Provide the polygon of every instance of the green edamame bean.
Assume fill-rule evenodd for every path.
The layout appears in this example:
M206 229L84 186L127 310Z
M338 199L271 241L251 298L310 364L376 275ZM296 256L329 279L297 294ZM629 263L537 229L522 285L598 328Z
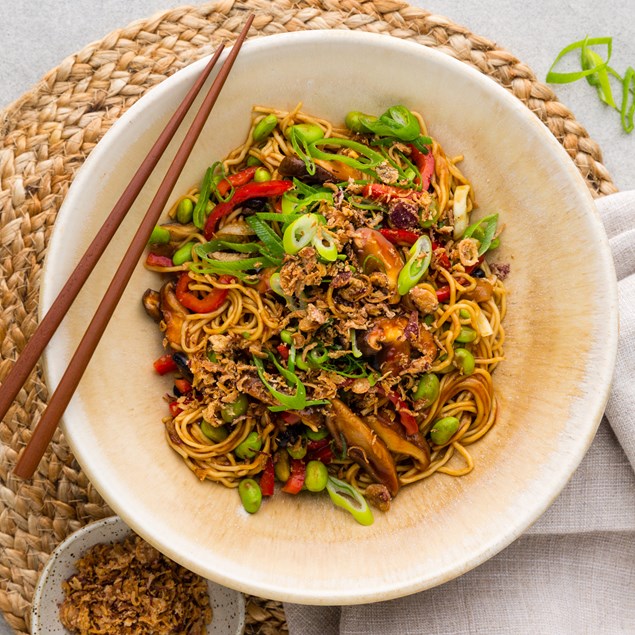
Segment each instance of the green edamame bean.
M464 348L459 348L455 350L455 363L461 372L465 375L469 375L473 374L475 367L475 358L471 352Z
M321 461L312 460L307 463L306 467L304 487L310 491L315 492L319 492L325 489L328 479L328 471L325 465Z
M430 438L435 445L443 445L447 443L456 432L458 430L460 423L456 417L445 417L436 421L430 431Z
M215 442L215 443L219 443L227 438L228 434L227 429L223 426L218 427L212 426L207 420L202 420L200 425L201 431L207 438Z
M272 177L270 172L264 167L260 167L255 170L254 176L254 182L265 182L270 181Z
M463 343L467 343L471 342L475 340L477 336L477 334L475 330L469 327L461 327L459 334L455 339L455 341Z
M316 432L309 428L306 428L305 432L306 436L309 440L316 441L321 440L325 438L330 434L327 428L319 428Z
M221 417L225 422L230 423L240 416L244 415L247 411L249 404L248 397L242 393L237 399L237 400L229 404L224 405L221 409Z
M363 123L364 120L369 121L375 121L376 117L365 114L359 111L350 111L345 118L345 124L347 128L353 132L360 133L370 132Z
M170 240L171 236L169 231L158 225L154 227L154 228L147 243L154 244L167 244Z
M287 446L287 451L290 457L296 459L302 459L306 455L307 451L306 437L299 436L295 443Z
M260 508L262 501L262 493L259 484L254 479L248 478L242 480L239 485L238 488L239 495L244 508L250 514L256 513Z
M416 401L425 401L426 406L432 404L437 398L439 394L440 384L437 374L430 373L425 375L421 378L413 395L413 399Z
M282 483L286 483L290 476L290 463L289 456L286 450L282 449L276 452L274 463L274 470L276 478Z
M289 345L293 345L293 334L291 331L284 329L286 330L281 331L280 334L280 338L282 342Z
M459 317L462 319L469 319L470 317L470 312L465 309L460 309L459 313Z
M249 167L258 166L262 165L262 161L256 157L252 155L249 155L246 162L246 166Z
M252 459L262 447L262 442L257 432L253 431L238 445L234 451L236 456L242 459Z
M191 199L187 198L183 198L178 204L176 216L179 223L183 224L187 224L191 222L193 217L193 213L194 205Z
M253 140L256 142L260 142L266 138L272 133L276 126L278 122L277 117L273 114L269 114L258 122L255 127L253 133Z
M188 242L177 250L172 257L172 261L175 266L181 265L192 260L192 250L196 242Z
M308 144L323 138L324 136L324 132L321 127L315 124L303 123L305 124L296 124L287 128L285 131L285 136L289 139L293 133L298 138Z

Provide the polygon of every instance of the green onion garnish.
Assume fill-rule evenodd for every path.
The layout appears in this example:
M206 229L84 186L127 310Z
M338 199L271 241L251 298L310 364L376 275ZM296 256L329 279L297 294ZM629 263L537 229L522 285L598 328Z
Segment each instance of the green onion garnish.
M193 224L199 229L204 229L206 219L210 193L214 176L214 167L209 167L206 171L200 190L197 201L193 211Z
M560 51L553 63L546 77L547 82L557 84L571 83L583 78L591 85L595 87L601 101L619 112L622 126L625 132L630 133L634 127L635 103L635 70L629 66L623 77L609 66L612 51L612 37L591 38L587 37L585 39L571 43ZM581 71L558 72L554 70L559 61L568 54L580 50ZM612 91L610 81L611 76L619 82L622 90L622 97L619 107L615 101ZM605 59L594 50L590 46L606 46L607 50Z
M365 498L351 485L332 476L329 476L327 482L327 490L332 501L335 505L344 509L350 513L358 523L368 526L372 524L374 520L372 512Z

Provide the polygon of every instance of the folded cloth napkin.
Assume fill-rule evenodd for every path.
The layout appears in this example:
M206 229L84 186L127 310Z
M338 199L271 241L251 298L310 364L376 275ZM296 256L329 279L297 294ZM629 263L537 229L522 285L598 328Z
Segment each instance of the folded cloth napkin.
M520 538L498 555L472 571L446 584L405 598L373 604L342 607L315 607L285 604L290 635L392 635L481 633L496 634L635 634L635 191L617 194L598 200L597 205L610 241L618 279L620 326L617 363L611 392L604 417L592 446L568 485L547 512Z

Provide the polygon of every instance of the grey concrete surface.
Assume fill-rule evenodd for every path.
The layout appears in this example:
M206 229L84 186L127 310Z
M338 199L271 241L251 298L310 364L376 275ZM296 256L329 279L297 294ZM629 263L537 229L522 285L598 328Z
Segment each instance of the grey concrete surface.
M458 0L411 0L412 4L448 18L493 41L515 55L535 71L539 79L544 80L547 71L558 51L568 43L589 36L612 36L614 40L612 66L619 72L624 72L628 65L635 65L635 0L608 0L599 4L596 0ZM4 108L33 86L47 71L60 63L63 58L115 29L163 10L186 4L186 0L0 0L0 108ZM617 114L600 103L591 87L582 81L572 85L554 87L560 100L570 108L603 150L604 162L620 189L635 189L635 134L628 135L623 132ZM8 635L13 631L0 621L0 635Z

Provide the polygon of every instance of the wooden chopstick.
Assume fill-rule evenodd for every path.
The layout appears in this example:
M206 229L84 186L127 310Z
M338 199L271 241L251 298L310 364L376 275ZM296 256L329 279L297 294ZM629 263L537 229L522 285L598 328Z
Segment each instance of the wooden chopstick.
M140 166L65 284L18 358L10 373L0 387L0 420L2 420L45 348L114 235L162 155L216 63L224 48L223 43L217 50L195 83L191 88Z
M197 139L222 89L254 18L251 13L200 107L152 201L101 302L62 378L51 398L30 440L21 454L13 473L22 478L30 478L36 469L75 390L128 283L144 250L151 233L162 212ZM67 303L62 300L61 305L65 313L74 297ZM220 54L220 48L215 57Z

